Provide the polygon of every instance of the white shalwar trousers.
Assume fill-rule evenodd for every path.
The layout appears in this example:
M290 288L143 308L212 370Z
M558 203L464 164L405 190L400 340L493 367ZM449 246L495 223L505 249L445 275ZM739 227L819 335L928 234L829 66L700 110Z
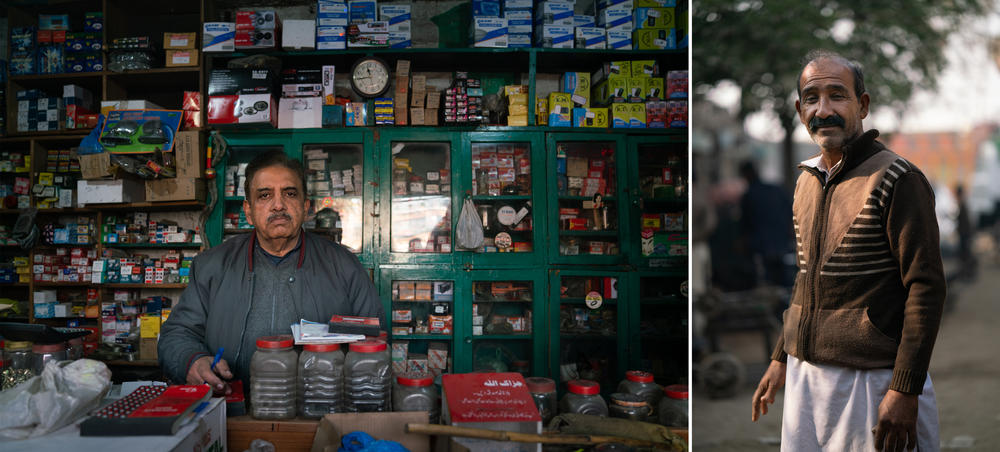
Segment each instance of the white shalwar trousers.
M806 362L788 355L782 422L781 452L871 452L876 450L872 429L877 424L879 406L888 390L892 377L892 369L860 370ZM918 399L917 452L934 452L940 449L938 414L932 382L929 375Z

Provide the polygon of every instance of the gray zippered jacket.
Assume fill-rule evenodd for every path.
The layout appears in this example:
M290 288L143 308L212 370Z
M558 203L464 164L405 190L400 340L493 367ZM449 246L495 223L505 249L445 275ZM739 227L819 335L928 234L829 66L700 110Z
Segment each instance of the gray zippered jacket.
M225 348L223 357L231 366L247 354L251 354L256 350L243 348L245 327L253 299L254 281L253 252L256 239L254 231L230 239L201 253L192 263L189 283L162 327L158 345L159 364L167 377L176 383L185 383L187 372L192 362L202 356L212 356L219 347ZM291 285L295 310L308 320L326 323L334 315L352 315L378 317L385 324L384 311L375 288L366 270L348 249L325 238L303 231L301 247Z

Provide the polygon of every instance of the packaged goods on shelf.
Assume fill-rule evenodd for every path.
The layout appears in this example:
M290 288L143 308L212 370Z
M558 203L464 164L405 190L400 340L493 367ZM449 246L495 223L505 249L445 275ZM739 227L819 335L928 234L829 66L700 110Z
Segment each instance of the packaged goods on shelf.
M582 49L605 49L607 44L607 38L605 29L598 27L583 27L577 26L575 29L575 48Z
M360 24L379 20L377 14L378 13L377 2L373 0L352 0L348 2L350 24Z
M658 76L660 75L658 63L654 60L634 60L630 62L631 74L632 77L641 77Z
M503 0L503 10L505 13L511 11L531 11L533 8L533 0Z
M341 50L346 49L347 43L347 35L345 26L318 26L316 29L317 36L316 48L319 50Z
M608 108L589 107L585 108L578 107L573 109L573 127L606 128L609 126L608 119Z
M634 29L668 29L675 28L674 8L656 7L639 7L634 9Z
M688 115L688 105L686 101L675 101L667 101L667 110L669 125L672 128L680 128L687 127Z
M347 27L350 23L350 17L347 3L342 1L326 0L318 0L316 14L316 27L327 26L332 26Z
M511 34L526 34L530 35L533 31L533 21L532 12L529 10L513 10L511 11L505 11L504 17L507 21L508 27L508 32Z
M535 40L536 46L546 48L573 48L574 30L572 25L567 26L561 25L537 25L535 31Z
M180 50L187 49L197 49L197 33L193 32L165 32L163 35L163 50L176 49Z
M113 110L108 112L106 121L100 135L100 140L106 151L115 154L131 154L153 152L158 149L167 152L172 152L174 140L183 116L183 111L177 110Z
M256 48L261 49L276 48L281 30L281 22L275 10L260 10L258 11L236 11L235 40L235 48L240 49L251 49Z
M646 119L645 103L642 102L628 103L630 116L629 119L629 128L646 128Z
M38 20L39 26L39 30L69 30L69 16L66 14L40 14Z
M178 67L199 66L199 56L197 50L189 49L184 50L167 50L166 53L165 67Z
M138 181L129 179L120 179L118 180L83 180L77 181L77 202L81 205L109 203L130 203L145 201L145 188L142 181Z
M374 100L374 119L376 125L394 125L394 102L392 98L378 98Z
M634 9L636 5L634 0L597 0L596 5L597 9L601 10L614 7L617 8L621 8ZM668 1L670 0L663 0Z
M497 18L501 17L501 4L499 0L472 0L472 11L473 17L488 17Z
M574 27L574 8L572 3L560 1L544 1L538 3L534 11L535 13L534 23L537 25L560 25Z
M412 47L411 31L390 31L388 34L388 44L390 48L408 48Z
M660 77L647 77L643 79L644 81L644 95L646 99L658 99L660 100L665 99L664 79Z
M64 46L57 44L55 45L43 45L38 48L38 60L37 69L40 74L56 74L65 72L64 53Z
M311 20L290 20L284 21L282 29L281 44L283 49L288 50L310 50L315 49L316 45L315 21Z
M203 51L208 52L230 52L235 51L235 38L236 26L235 22L205 22L203 25L202 35Z
M625 102L628 91L628 81L631 77L615 75L610 75L595 85L593 89L594 98L593 103L597 105L607 105L617 103Z
M513 33L508 35L508 48L528 48L532 47L532 34L515 34Z
M367 126L368 120L367 104L363 102L350 102L345 107L345 112L346 116L345 123L348 126L361 126L359 127Z
M688 98L688 87L689 83L688 78L688 71L668 71L666 80L667 88L667 97L672 99L675 98Z
M560 83L560 91L570 94L572 102L575 106L586 107L590 105L591 83L591 74L586 72L566 72L561 76Z
M71 73L84 72L97 72L103 70L103 64L101 55L98 53L71 53L66 55L64 60L66 71Z
M677 48L676 39L676 30L672 28L670 29L638 29L633 32L633 43L634 49L641 50L652 50L673 49Z
M626 79L626 100L629 102L641 102L645 100L646 96L646 80L651 77L630 77Z
M37 55L37 48L33 48L29 50L15 51L12 53L9 67L10 75L14 76L23 75L32 75L36 73L37 69L36 63Z
M388 32L411 32L412 27L411 14L411 4L384 4L378 6L379 13L378 20L388 22Z
M551 127L572 127L572 110L573 106L572 95L568 93L555 92L549 94L548 105L549 112L547 125Z
M548 98L540 96L536 98L535 110L536 116L536 121L537 125L548 125Z
M37 44L37 28L33 26L29 26L27 27L12 27L10 30L10 48L12 52L27 51L31 51L35 49Z
M322 114L323 98L315 96L313 97L284 97L279 100L278 117L278 128L283 129L306 128L318 128L322 126Z
M471 23L470 33L473 39L473 47L506 48L508 35L507 20L499 17L474 17Z
M103 12L87 12L84 16L84 31L89 32L102 32L104 28L103 17Z
M664 128L668 126L667 102L660 100L651 100L646 102L647 128Z
M603 27L608 31L634 31L632 9L626 7L614 6L603 10L598 14L596 20L598 26Z
M347 39L348 47L388 47L388 43L389 35L387 22L381 21L372 21L374 22L352 23L347 29Z
M301 69L287 68L282 71L282 77L281 94L284 98L307 97L319 97L323 95L323 74L322 69Z
M628 103L613 103L610 108L611 124L612 128L630 128L632 114Z
M103 47L102 41L103 37L101 33L93 32L69 32L65 34L65 49L67 54L93 52L100 52Z
M596 27L596 17L592 15L573 15L573 23L574 27Z

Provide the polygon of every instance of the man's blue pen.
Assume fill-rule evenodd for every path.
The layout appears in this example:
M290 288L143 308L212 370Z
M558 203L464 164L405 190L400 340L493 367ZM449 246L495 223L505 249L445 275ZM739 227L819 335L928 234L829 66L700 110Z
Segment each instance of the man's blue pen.
M224 351L224 347L220 347L217 352L210 367L210 370L214 372L214 369L221 359Z

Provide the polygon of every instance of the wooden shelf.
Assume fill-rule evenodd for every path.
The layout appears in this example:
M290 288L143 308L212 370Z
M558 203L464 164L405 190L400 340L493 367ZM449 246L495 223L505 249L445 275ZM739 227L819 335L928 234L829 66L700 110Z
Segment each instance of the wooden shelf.
M69 214L92 213L96 213L96 210L93 208L81 207L75 208L54 208L38 209L38 214L42 215L49 214L47 215L58 214Z
M187 242L183 243L168 243L164 244L156 243L103 243L102 245L107 248L118 248L141 249L145 248L148 249L169 249L173 248L188 249L197 249L202 247L203 243L196 243Z
M131 283L104 283L99 285L101 287L113 289L183 289L187 287L187 283L173 283L153 284Z
M149 202L126 203L102 204L94 204L88 205L87 209L91 211L104 210L159 211L175 211L201 209L205 208L205 203L198 201L175 201Z
M19 283L0 283L0 288L5 287L29 287L29 283L23 283L17 282Z
M52 287L56 288L63 287L78 287L95 286L97 285L90 282L55 282L39 281L35 281L33 284L34 287Z

